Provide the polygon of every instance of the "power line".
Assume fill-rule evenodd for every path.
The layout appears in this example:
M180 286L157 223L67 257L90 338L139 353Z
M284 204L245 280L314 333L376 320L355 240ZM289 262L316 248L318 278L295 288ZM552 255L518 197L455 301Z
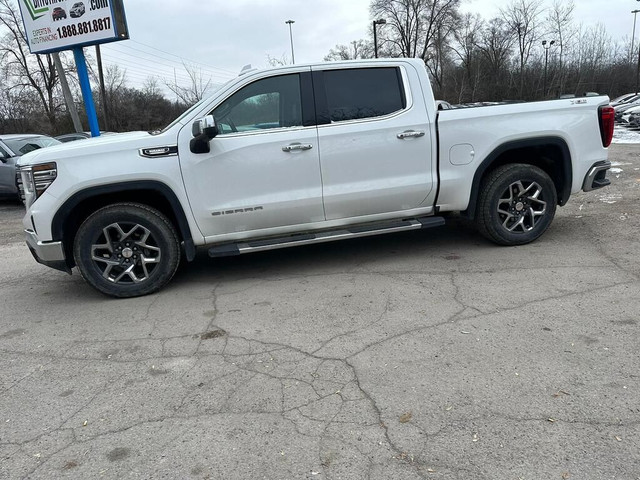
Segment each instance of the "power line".
M127 77L128 78L133 77L134 79L145 80L145 81L151 78L152 79L163 79L159 76L156 76L148 75L144 73L132 72L133 71L124 70L123 73L126 82Z
M125 56L134 58L138 62L142 60L150 62L155 66L161 65L167 68L175 69L178 68L181 70L191 65L175 62L175 64L169 64L161 62L151 59L140 57L141 56L125 52L111 52L111 53ZM199 71L205 71L208 75L213 76L219 77L221 75L208 70L204 70L198 67ZM171 62L173 60L166 60ZM157 58L162 58L161 56Z
M178 55L173 54L157 48L134 40L130 40L135 43L169 55L182 59L185 59ZM217 67L215 67L205 64L204 63L186 59L192 63L198 63L213 69L223 71L233 76L237 76L237 72L235 72Z
M181 71L189 66L183 64L175 65L171 65L148 59L144 59L138 56L134 55L124 52L115 52L124 55L134 58L137 66L141 60L144 60L152 63L152 68L155 70L159 64L167 68L169 68L173 70L178 69ZM221 78L219 74L204 70L200 69L200 72L205 73L212 77ZM115 53L111 51L107 53L109 54ZM226 77L222 77L225 80L229 79ZM125 62L128 60L124 59L121 61ZM112 56L111 58L116 58Z
M179 87L185 84L192 85L192 79L184 77L180 78L175 78L171 75L163 75L156 71L152 73L146 73L143 68L139 67L135 68L130 71L127 66L124 66L123 71L123 80L125 87L129 82L133 82L133 88L139 88L150 79L158 81L158 87L165 93L163 94L171 96L176 94L168 85L175 85ZM109 63L112 61L105 58L105 65L109 66L113 65L122 67L123 66L116 63ZM211 82L208 89L211 88L215 89L217 83Z
M108 60L110 64L126 68L128 70L130 69L135 72L142 73L152 76L165 76L179 79L188 82L192 82L191 76L179 71L173 71L174 67L165 67L171 69L169 73L166 70L145 66L138 63L133 63L128 60L110 56L112 55L102 53L103 57Z
M151 52L147 52L127 45L118 45L118 47L126 48L131 50L155 57L170 62L174 63L183 67L186 65L191 64L195 67L202 68L197 66L200 65L207 67L206 70L211 72L212 75L228 78L235 75L225 70L210 66L197 62L190 61L190 60L181 58L181 61L174 60L169 58L158 55ZM139 59L139 56L134 55L124 52L118 52L125 55L133 56ZM214 73L216 70L223 73Z
M161 75L150 75L143 73L133 71L133 72L127 70L123 72L124 76L123 80L125 85L129 82L133 82L135 84L143 84L149 80L155 80L159 82L161 87L166 87L168 84L173 85L175 82L175 80ZM183 84L188 82L180 82L179 80L178 85Z

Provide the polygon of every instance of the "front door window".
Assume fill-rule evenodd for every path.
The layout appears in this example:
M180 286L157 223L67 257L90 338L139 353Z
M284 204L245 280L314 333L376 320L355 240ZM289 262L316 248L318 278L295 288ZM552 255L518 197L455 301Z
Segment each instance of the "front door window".
M220 135L225 135L237 133L260 132L265 130L286 128L302 126L302 115L300 85L300 78L298 74L293 74L267 78L254 82L234 94L215 109L212 113L217 123Z

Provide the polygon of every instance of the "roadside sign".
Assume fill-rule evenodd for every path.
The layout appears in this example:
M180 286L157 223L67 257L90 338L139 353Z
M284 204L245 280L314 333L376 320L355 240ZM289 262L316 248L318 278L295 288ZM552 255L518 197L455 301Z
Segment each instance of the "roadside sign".
M123 4L123 0L19 0L19 4L31 53L37 54L48 53L121 40L127 40L129 36Z

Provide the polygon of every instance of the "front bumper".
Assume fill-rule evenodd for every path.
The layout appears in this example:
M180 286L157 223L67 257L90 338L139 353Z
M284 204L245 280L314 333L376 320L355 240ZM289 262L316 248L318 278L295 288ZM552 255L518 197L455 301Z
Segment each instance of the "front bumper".
M610 161L602 161L592 165L584 179L582 190L586 192L605 187L611 183L609 179L606 178L606 172L610 169L612 165Z
M37 262L49 267L72 274L71 270L67 264L64 249L62 242L42 242L38 240L36 233L32 230L26 228L25 232L26 236L26 242L29 249Z

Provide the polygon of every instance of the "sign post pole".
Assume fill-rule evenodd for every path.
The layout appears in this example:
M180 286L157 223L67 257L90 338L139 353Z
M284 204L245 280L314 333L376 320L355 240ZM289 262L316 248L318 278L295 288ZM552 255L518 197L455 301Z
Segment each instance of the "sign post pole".
M84 54L82 47L75 47L72 49L76 63L79 81L82 93L89 125L92 137L98 137L100 134L99 126L91 89L87 66Z

